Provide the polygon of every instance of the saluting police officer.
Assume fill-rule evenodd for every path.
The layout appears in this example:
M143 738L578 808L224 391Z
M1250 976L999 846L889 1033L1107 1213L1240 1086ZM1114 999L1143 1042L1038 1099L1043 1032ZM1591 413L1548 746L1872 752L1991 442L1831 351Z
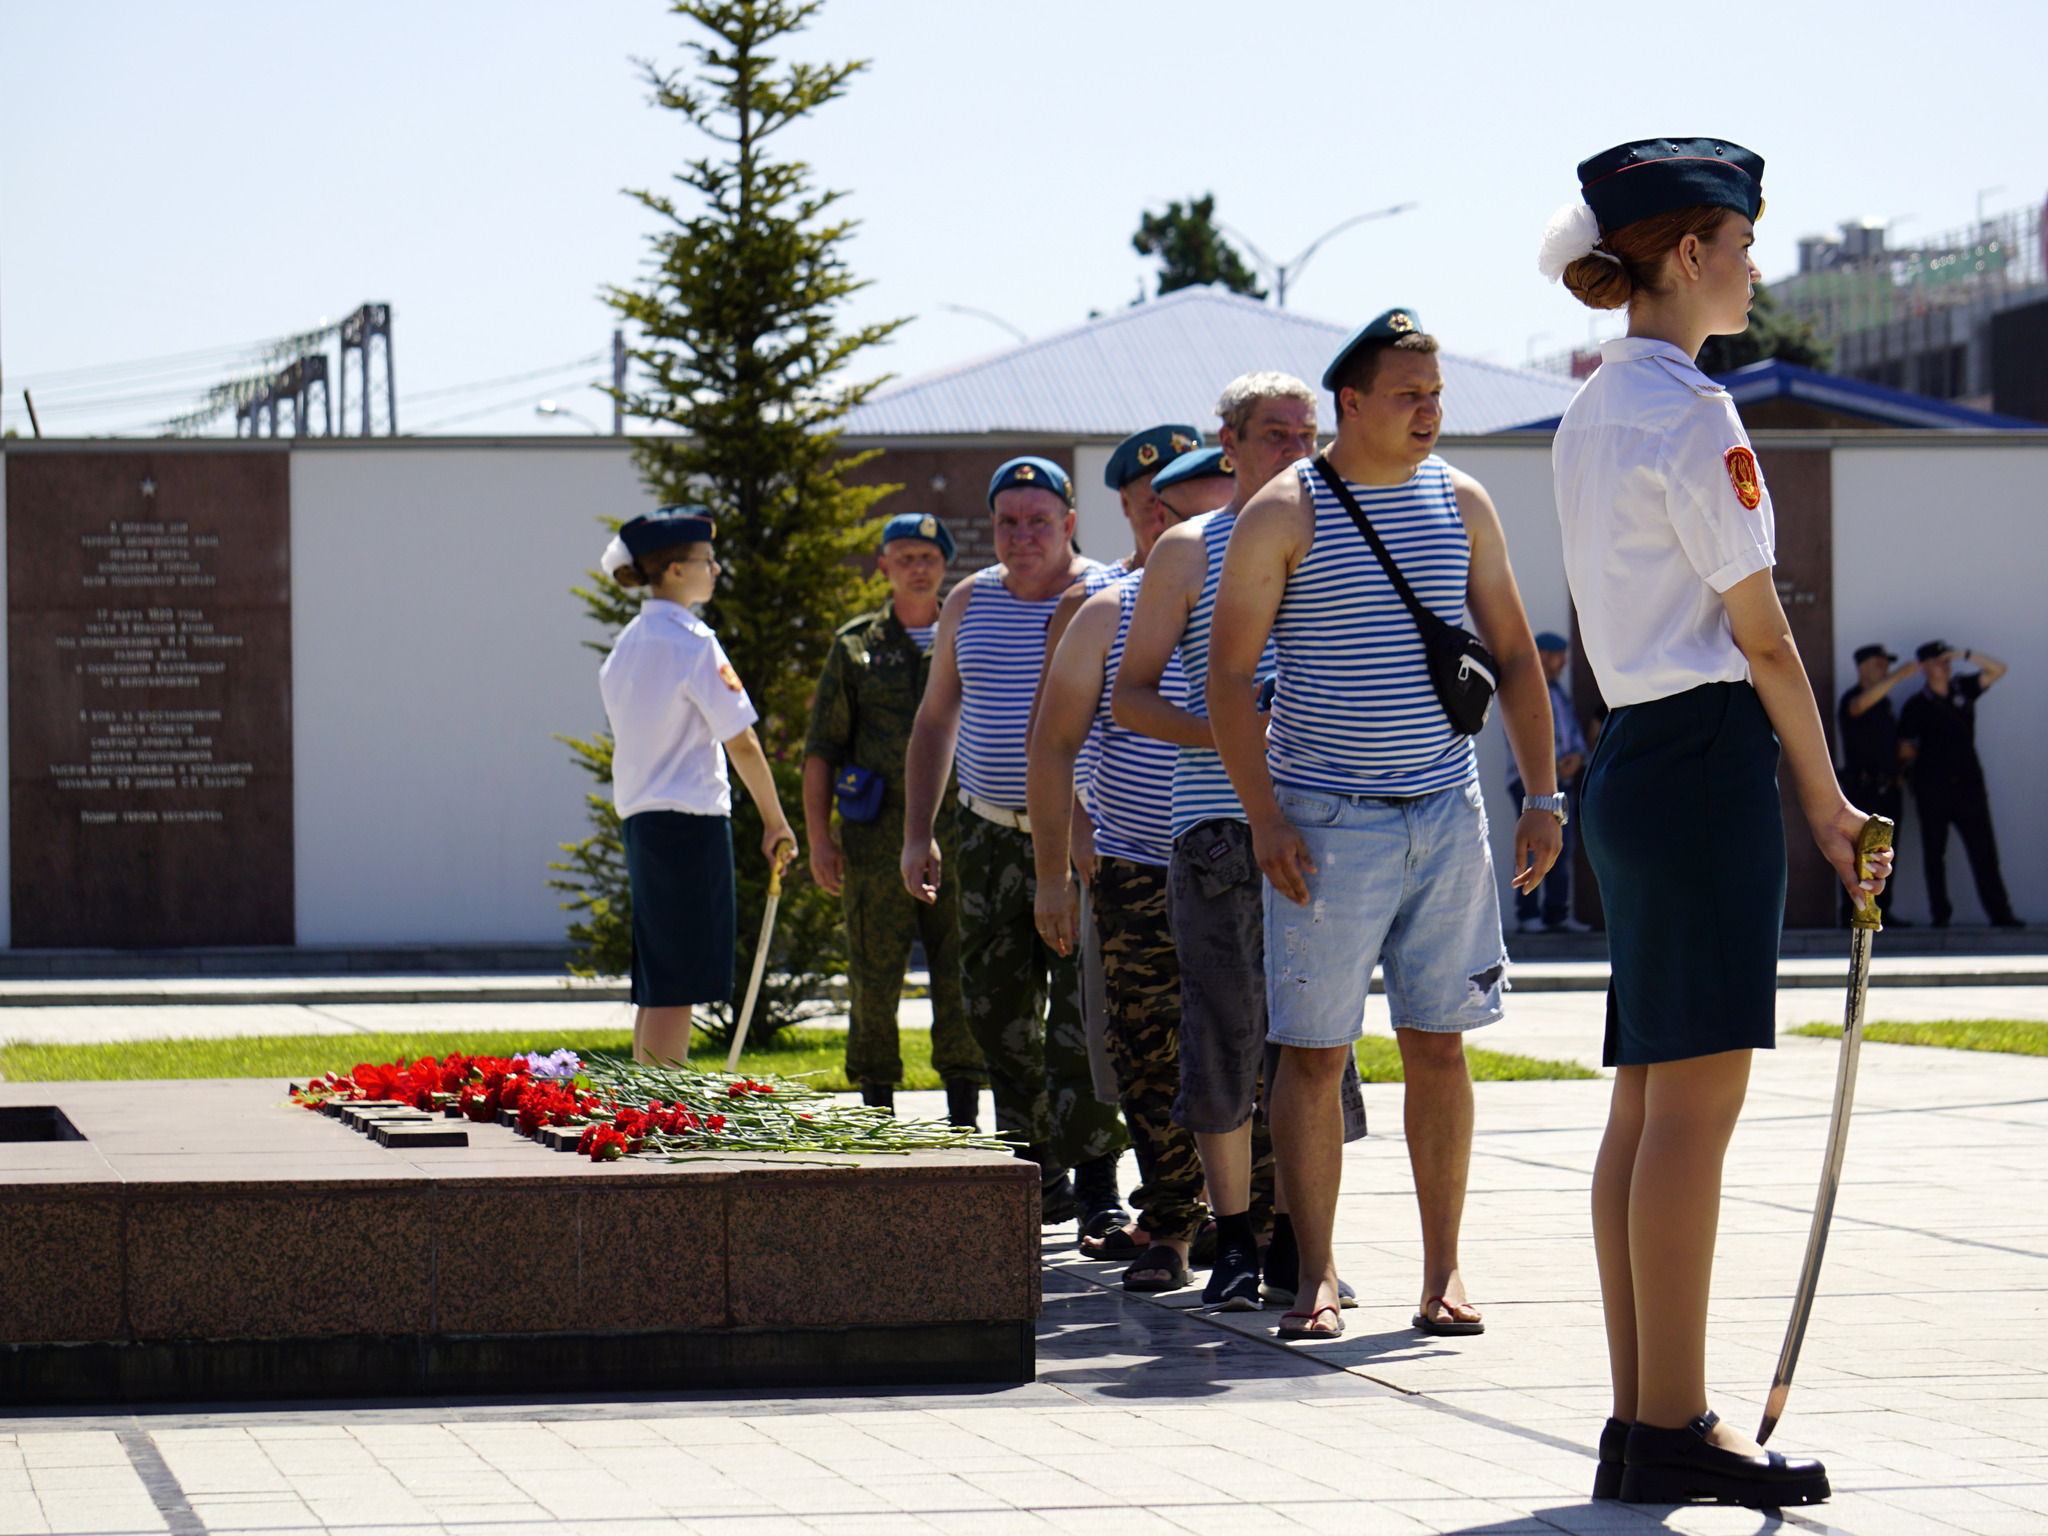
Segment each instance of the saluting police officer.
M904 757L929 673L939 614L939 592L956 543L943 522L932 514L907 513L891 518L883 527L878 564L892 591L887 604L840 627L813 698L804 769L804 815L813 876L824 890L841 897L848 938L850 995L847 1070L868 1105L893 1108L893 1091L903 1078L898 1031L898 1007L911 945L921 939L929 969L933 1065L946 1085L949 1120L973 1127L986 1066L967 1026L959 973L958 906L952 894L930 906L911 897L898 874L905 801ZM958 846L950 794L940 806L934 833L949 857ZM841 828L835 840L830 827L835 800Z

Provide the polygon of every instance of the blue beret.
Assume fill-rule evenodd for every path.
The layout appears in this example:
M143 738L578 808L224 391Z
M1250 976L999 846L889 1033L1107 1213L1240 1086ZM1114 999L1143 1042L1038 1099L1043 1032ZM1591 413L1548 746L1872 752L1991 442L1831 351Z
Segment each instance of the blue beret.
M1235 464L1221 447L1210 447L1181 455L1153 478L1152 487L1155 493L1176 485L1203 478L1229 478L1235 475Z
M1007 461L997 469L989 484L988 501L992 511L996 495L1001 491L1014 488L1049 490L1059 497L1070 507L1074 505L1075 495L1070 478L1060 466L1044 458L1032 456L1024 456Z
M1603 232L1611 233L1656 214L1694 206L1726 207L1755 220L1762 211L1763 158L1736 144L1711 138L1660 138L1622 144L1582 161L1576 168L1584 200L1592 207Z
M686 506L665 506L653 513L632 519L621 526L619 536L634 559L675 545L710 541L714 536L714 524L701 508Z
M1112 453L1105 471L1105 485L1112 490L1119 490L1128 483L1158 469L1178 456L1200 446L1202 433L1192 425L1166 424L1144 430L1125 439Z
M1402 336L1421 332L1422 328L1412 309L1397 307L1384 312L1356 330L1343 344L1325 371L1321 381L1324 388L1334 390L1336 377L1359 347L1373 341L1397 339Z
M953 536L942 519L931 513L904 513L891 517L884 526L878 548L884 547L891 541L905 539L925 541L937 546L949 562L953 558L956 546Z
M1555 632L1545 631L1537 634L1533 639L1538 651L1557 652L1564 652L1570 649L1569 641Z

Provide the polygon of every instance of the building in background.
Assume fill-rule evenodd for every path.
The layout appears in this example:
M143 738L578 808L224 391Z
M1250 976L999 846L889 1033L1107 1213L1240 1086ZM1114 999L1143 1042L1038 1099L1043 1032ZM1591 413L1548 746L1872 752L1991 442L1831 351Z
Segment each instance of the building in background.
M1812 325L1820 339L1833 347L1835 375L2006 415L2048 422L2048 350L2038 343L2048 320L2048 278L2043 253L2048 204L2037 203L1916 243L1893 245L1886 225L1865 219L1842 224L1838 236L1811 235L1799 241L1799 270L1770 286L1781 312ZM2015 310L2033 313L2032 323L2001 324L2000 317Z

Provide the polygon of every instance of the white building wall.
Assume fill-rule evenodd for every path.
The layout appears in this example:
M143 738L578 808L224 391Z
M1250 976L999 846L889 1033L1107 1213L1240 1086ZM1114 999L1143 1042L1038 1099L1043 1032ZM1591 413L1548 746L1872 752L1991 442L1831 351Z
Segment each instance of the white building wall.
M1443 459L1484 484L1501 520L1510 560L1533 633L1548 629L1570 636L1571 608L1554 497L1549 438L1545 434L1526 441L1452 440L1439 449ZM1479 768L1486 804L1504 922L1513 924L1513 895L1507 884L1512 867L1512 833L1520 811L1506 791L1511 762L1498 708L1477 741Z
M2019 917L2048 922L2048 802L2036 779L2048 757L2048 445L1977 438L1949 441L1931 433L1912 441L1838 445L1833 452L1833 522L1836 700L1854 681L1853 649L1880 642L1904 657L1930 638L1989 651L2013 669L1978 705L1977 744L1986 774L2006 885ZM1918 822L1909 797L1897 881L1897 913L1917 923L1928 921ZM1985 922L1959 838L1950 836L1946 876L1957 923ZM1919 684L1909 680L1892 695L1900 705Z
M1103 480L1115 445L1084 444L1076 444L1073 450L1076 500L1076 537L1084 554L1093 559L1110 562L1132 551L1130 526L1123 515L1120 495L1106 486Z
M297 926L300 944L561 940L566 920L545 880L559 844L584 836L583 796L592 784L552 734L588 735L604 726L594 654L579 644L598 635L569 591L597 561L605 540L597 515L631 516L653 508L624 443L540 441L486 446L336 444L295 449L290 469Z

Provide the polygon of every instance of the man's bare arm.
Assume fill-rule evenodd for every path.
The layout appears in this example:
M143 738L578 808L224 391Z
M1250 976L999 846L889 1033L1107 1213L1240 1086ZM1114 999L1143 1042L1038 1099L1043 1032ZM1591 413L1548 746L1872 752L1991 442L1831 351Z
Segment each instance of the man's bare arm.
M941 877L939 848L933 835L939 800L951 771L959 729L961 686L956 657L957 634L972 596L972 582L961 582L948 597L941 610L931 669L906 751L905 766L906 816L901 868L906 887L921 900L935 903Z
M839 848L831 832L830 809L833 767L825 758L811 753L804 760L802 788L805 840L809 850L811 872L816 883L830 895L839 896L843 883L843 862Z
M1471 551L1466 606L1479 635L1502 669L1497 694L1503 724L1525 791L1534 795L1554 795L1557 785L1554 724L1548 686L1516 585L1496 509L1480 482L1454 469L1451 479ZM1563 831L1555 816L1545 811L1524 812L1517 807L1511 884L1520 892L1535 890L1561 853Z
M1104 665L1120 612L1117 595L1107 591L1089 600L1066 628L1045 672L1038 720L1029 740L1027 775L1027 808L1031 821L1037 887L1035 920L1042 938L1062 956L1073 953L1078 943L1078 897L1070 877L1069 846L1075 808L1074 766L1094 719L1104 683Z
M1089 594L1078 580L1062 593L1047 624L1045 652L1026 723L1027 743L1035 726L1052 659L1063 635Z
M1213 747L1209 721L1166 699L1159 689L1163 674L1182 637L1207 572L1206 544L1200 529L1181 524L1163 532L1148 556L1112 695L1114 721L1128 730L1178 745Z
M1247 815L1259 864L1273 885L1288 899L1305 906L1309 895L1302 871L1315 872L1302 839L1281 813L1266 759L1265 732L1257 704L1257 670L1292 570L1311 549L1314 527L1313 512L1296 476L1279 476L1256 496L1237 520L1228 545L1211 624L1210 659L1205 694L1216 748Z
M2007 664L1980 651L1972 650L1960 658L1979 667L1980 689L1988 689L2009 671Z

